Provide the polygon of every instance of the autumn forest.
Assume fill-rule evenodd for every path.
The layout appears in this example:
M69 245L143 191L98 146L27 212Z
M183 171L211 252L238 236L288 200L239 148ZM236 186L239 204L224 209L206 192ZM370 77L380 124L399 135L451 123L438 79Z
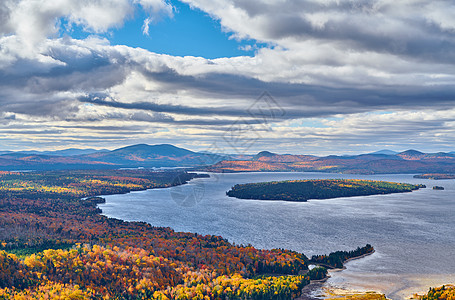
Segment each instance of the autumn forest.
M36 173L0 172L0 237L1 241L0 264L0 299L30 299L48 295L52 298L75 299L290 299L298 295L303 287L312 279L324 278L325 268L317 268L308 272L308 258L303 254L282 249L260 250L248 245L235 245L218 236L203 236L193 233L176 232L169 228L154 227L143 222L127 222L102 216L96 204L102 202L102 198L92 196L119 193L158 187L166 187L185 183L197 174L182 172L155 172L144 170L120 170L116 171L60 171Z

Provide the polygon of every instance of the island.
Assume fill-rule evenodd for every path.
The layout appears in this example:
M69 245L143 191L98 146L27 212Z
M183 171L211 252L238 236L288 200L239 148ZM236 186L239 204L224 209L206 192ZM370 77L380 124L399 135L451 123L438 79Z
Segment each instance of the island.
M433 190L444 190L444 187L440 186L433 186Z
M413 178L423 179L442 180L455 179L455 174L444 174L436 173L433 173L429 174L414 175Z
M273 200L304 202L310 199L327 199L343 197L363 196L383 194L410 192L427 186L420 184L416 185L404 183L400 183L381 181L346 179L319 179L315 180L292 180L242 184L238 184L232 187L226 194L230 197L234 197L242 199Z

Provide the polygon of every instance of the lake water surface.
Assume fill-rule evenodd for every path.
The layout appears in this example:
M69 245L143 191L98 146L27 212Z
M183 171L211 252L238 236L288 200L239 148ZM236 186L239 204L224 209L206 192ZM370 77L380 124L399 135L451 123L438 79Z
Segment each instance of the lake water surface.
M327 253L338 250L351 250L369 243L377 249L373 255L347 263L347 269L340 272L333 272L326 285L346 289L369 290L373 289L383 292L391 299L403 299L413 293L426 291L428 287L455 282L455 180L435 180L414 179L412 175L360 175L317 173L258 173L211 174L211 178L193 180L186 185L164 189L155 189L127 194L106 196L106 203L99 206L104 215L130 221L144 221L156 226L170 227L175 230L207 234L220 235L237 244L250 244L259 248L284 248L303 252L308 256ZM337 178L364 179L426 184L427 188L409 193L317 200L296 203L280 201L243 200L228 197L224 194L235 184L243 183L293 179ZM446 187L443 191L431 190L434 185Z

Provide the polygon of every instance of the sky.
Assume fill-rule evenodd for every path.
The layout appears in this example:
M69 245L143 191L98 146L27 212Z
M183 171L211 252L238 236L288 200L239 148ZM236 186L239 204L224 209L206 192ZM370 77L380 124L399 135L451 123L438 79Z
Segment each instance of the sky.
M181 0L1 0L0 5L0 150L54 150L70 148L113 149L138 143L157 144L167 143L197 151L244 154L266 150L274 152L323 155L364 153L384 149L397 150L416 149L424 152L455 151L455 2L432 0L366 0L362 1L324 0Z

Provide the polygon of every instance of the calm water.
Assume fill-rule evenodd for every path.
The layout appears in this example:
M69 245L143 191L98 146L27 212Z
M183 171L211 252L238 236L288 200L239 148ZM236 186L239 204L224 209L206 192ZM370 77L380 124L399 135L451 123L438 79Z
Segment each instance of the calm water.
M220 235L237 244L250 244L259 248L285 248L302 252L309 256L339 250L349 250L370 243L375 247L376 253L366 258L348 262L346 270L332 273L327 285L344 288L365 290L372 289L380 290L393 299L401 299L415 292L425 291L428 286L455 282L455 180L445 180L439 181L415 179L410 175L351 175L316 173L236 173L232 174L214 174L208 179L197 179L183 186L166 189L157 189L121 195L106 196L106 204L99 205L105 215L125 220L145 221L155 226L164 226L183 231ZM409 193L310 201L299 203L272 201L242 200L228 197L224 194L233 184L278 180L313 178L353 178L427 184L429 188ZM434 185L445 186L445 191L431 190Z

